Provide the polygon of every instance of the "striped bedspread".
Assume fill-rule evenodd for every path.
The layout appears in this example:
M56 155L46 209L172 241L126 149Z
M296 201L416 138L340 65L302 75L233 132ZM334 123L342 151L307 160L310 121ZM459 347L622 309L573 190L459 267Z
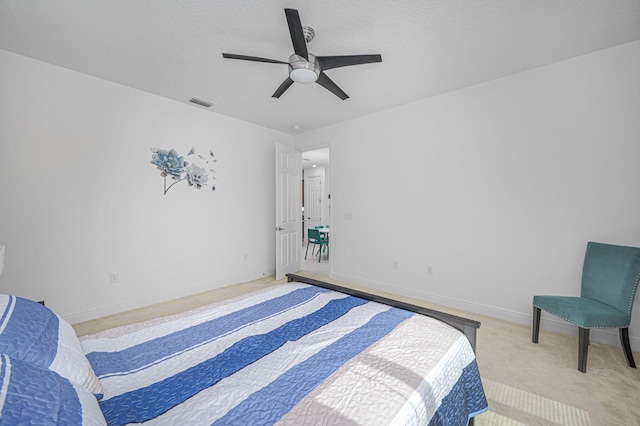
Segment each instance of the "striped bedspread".
M81 338L82 347L104 388L104 397L99 403L109 425L143 422L165 424L264 425L269 424L312 425L385 425L466 424L470 417L486 410L487 405L472 349L463 335L442 322L406 311L305 284L288 283L181 314L114 329Z

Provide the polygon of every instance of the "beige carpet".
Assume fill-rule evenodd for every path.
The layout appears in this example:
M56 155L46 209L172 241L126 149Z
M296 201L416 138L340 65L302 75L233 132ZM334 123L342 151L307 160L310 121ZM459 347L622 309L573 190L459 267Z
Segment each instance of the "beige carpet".
M496 425L565 425L569 426L598 425L640 425L640 370L628 368L621 348L594 343L590 346L586 374L577 371L577 338L541 330L539 344L531 344L531 328L491 318L458 311L401 297L402 300L479 320L482 324L478 333L477 359L490 407L488 412L477 417L475 424L479 426ZM267 278L224 288L193 296L75 325L77 335L83 335L114 327L172 314L282 282ZM335 283L367 291L363 287L329 279ZM636 362L640 364L640 354L634 353ZM327 277L313 276L319 280Z

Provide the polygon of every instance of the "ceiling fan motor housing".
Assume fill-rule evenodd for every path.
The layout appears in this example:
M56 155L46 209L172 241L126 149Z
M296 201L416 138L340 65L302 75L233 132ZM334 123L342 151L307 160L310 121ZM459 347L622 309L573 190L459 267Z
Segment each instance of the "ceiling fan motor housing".
M309 84L315 82L318 78L321 71L320 66L314 54L308 53L309 59L308 61L303 57L293 53L289 58L289 75L292 80L298 83L305 84Z

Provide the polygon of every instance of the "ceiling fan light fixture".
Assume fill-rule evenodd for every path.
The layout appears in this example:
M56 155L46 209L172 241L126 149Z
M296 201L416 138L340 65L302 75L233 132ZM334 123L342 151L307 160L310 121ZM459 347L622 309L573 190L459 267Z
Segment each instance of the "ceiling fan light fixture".
M289 59L289 77L295 82L303 84L309 84L314 82L318 79L320 72L320 68L317 63L315 56L309 53L309 62L304 57L294 54Z
M302 68L298 68L300 69L295 69L291 71L290 76L293 81L298 83L305 84L309 84L314 82L318 79L318 74L311 70Z

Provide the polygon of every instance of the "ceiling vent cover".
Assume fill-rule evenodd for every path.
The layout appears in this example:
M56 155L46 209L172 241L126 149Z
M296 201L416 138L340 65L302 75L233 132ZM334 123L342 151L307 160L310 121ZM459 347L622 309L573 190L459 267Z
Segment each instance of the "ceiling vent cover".
M213 103L196 97L192 97L189 101L190 102L197 105L202 107L209 108L213 106L215 104Z

